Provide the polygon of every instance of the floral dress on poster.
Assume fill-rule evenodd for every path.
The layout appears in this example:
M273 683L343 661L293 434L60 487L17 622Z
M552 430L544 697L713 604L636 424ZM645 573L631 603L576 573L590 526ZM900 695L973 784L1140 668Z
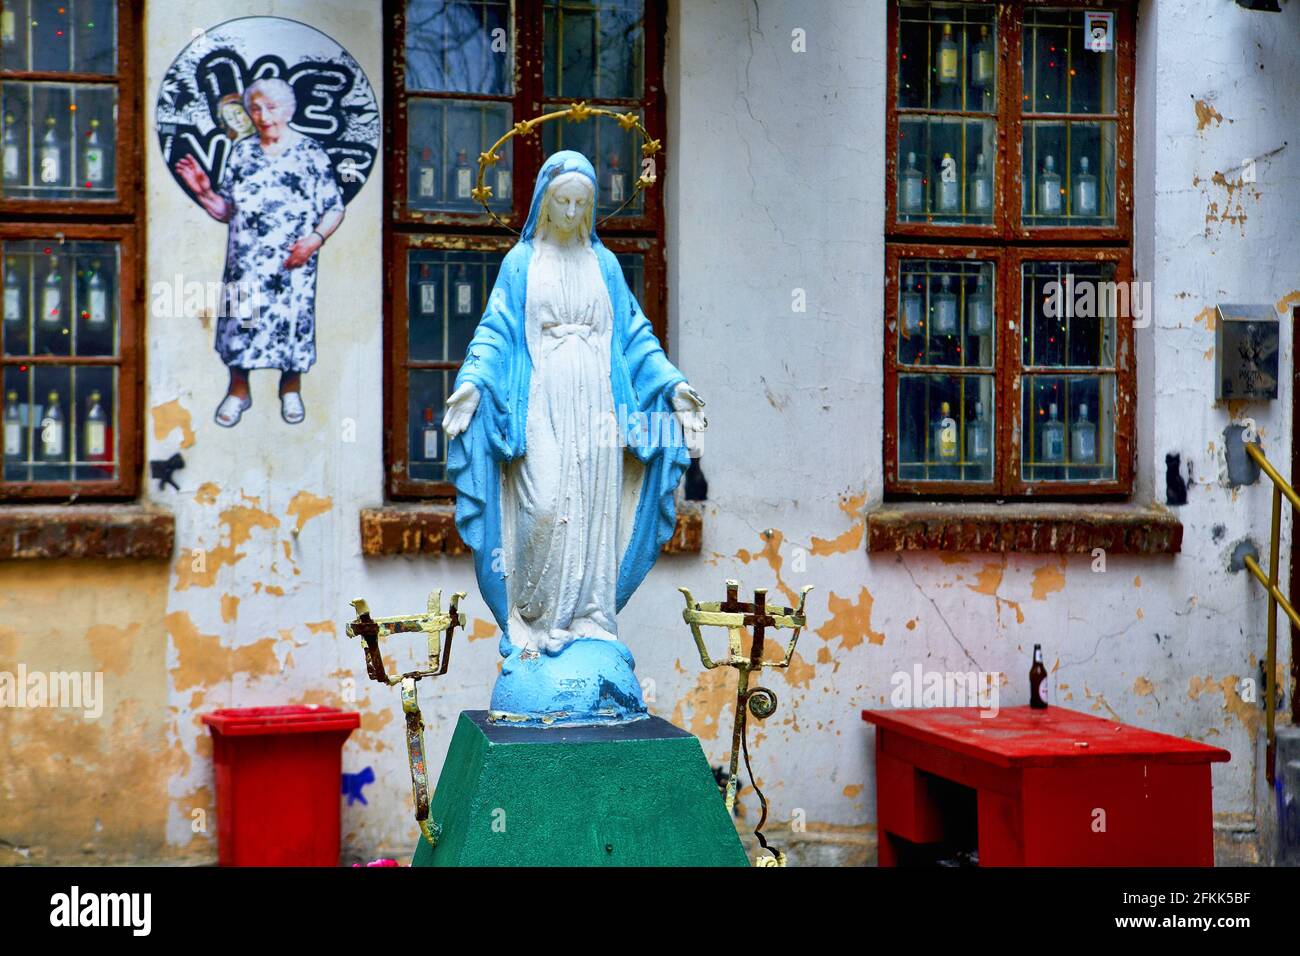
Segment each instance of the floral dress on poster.
M310 234L327 212L343 209L343 200L327 152L311 138L300 134L281 154L269 156L256 136L246 137L234 147L217 191L233 205L223 279L224 291L221 313L217 325L215 347L225 364L245 369L273 368L288 372L306 372L316 361L315 328L315 302L318 252L299 268L289 269L284 264L294 243Z

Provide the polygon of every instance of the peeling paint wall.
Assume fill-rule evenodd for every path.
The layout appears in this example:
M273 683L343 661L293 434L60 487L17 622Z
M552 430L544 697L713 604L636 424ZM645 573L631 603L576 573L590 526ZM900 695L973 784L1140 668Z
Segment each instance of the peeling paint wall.
M1251 14L1221 0L1165 0L1141 5L1136 144L1136 272L1155 286L1155 327L1138 331L1138 499L1164 501L1166 455L1179 454L1187 489L1183 553L1176 558L1111 557L1099 574L1088 557L865 553L864 512L881 501L885 4L721 1L671 4L666 71L671 169L666 178L671 351L709 403L703 554L663 558L619 619L654 711L700 736L712 764L726 763L735 687L731 672L703 672L681 615L680 585L716 600L728 576L792 600L810 582L809 627L790 670L765 680L781 697L777 714L752 730L752 755L777 823L802 810L811 838L858 847L874 818L873 740L858 711L888 705L892 674L913 669L1003 672L1002 705L1025 703L1031 645L1043 643L1055 699L1064 705L1230 748L1233 762L1214 767L1215 813L1247 830L1255 818L1262 709L1239 698L1239 678L1255 676L1264 647L1264 601L1246 577L1225 571L1234 542L1267 534L1268 490L1226 487L1221 433L1234 416L1253 416L1273 460L1289 463L1290 328L1283 326L1282 397L1273 404L1228 408L1213 404L1213 304L1223 301L1299 302L1297 143L1277 148L1300 124L1300 67L1294 55L1300 3L1280 15ZM365 597L380 616L422 610L429 589L466 590L470 626L447 677L422 687L431 764L440 765L458 711L485 707L498 666L495 631L466 557L362 559L357 512L383 501L381 215L389 186L377 180L364 187L320 259L318 365L302 379L308 420L293 428L279 421L274 372L253 373L253 407L232 431L211 423L226 371L213 351L211 317L149 319L146 457L185 453L180 492L150 487L147 498L176 512L178 550L169 565L11 564L0 569L7 610L0 646L48 667L103 663L111 706L96 729L41 714L0 720L0 741L25 769L0 781L0 838L40 844L47 858L74 858L83 850L121 857L215 860L215 827L194 824L213 808L212 745L199 717L216 707L292 703L356 707L364 719L344 750L344 772L375 771L362 803L343 808L346 855L407 854L416 842L397 693L366 681L359 648L342 635L350 598ZM226 232L183 195L164 168L147 131L147 282L219 279ZM379 2L242 0L223 6L221 18L269 14L299 19L342 41L380 91L385 68ZM146 7L147 104L176 51L212 16L209 7L187 0ZM1244 158L1258 157L1255 183L1234 185ZM806 31L807 53L791 51L792 29ZM758 807L747 787L739 803L751 821ZM807 313L791 311L796 289L807 295ZM90 786L65 810L76 779Z

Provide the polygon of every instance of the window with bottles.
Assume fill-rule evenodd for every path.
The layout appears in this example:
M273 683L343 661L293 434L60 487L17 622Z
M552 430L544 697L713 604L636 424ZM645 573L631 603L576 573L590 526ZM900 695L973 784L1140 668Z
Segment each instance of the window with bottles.
M890 1L885 336L886 421L885 454L886 491L892 495L969 497L1123 495L1131 489L1134 373L1130 313L1133 8L1128 2L1007 0L983 3Z
M441 427L443 406L491 290L500 262L526 219L536 173L546 156L559 149L579 150L591 160L599 178L596 216L611 217L600 229L602 239L617 255L632 289L662 339L664 332L662 201L658 188L633 197L641 153L639 137L602 118L544 124L535 135L510 139L500 160L484 173L492 216L470 195L477 182L479 156L518 121L580 101L639 115L654 138L663 139L662 58L663 4L654 0L388 0L388 46L394 62L387 92L389 136L388 176L398 184L386 224L386 257L389 292L385 318L388 361L385 380L388 492L393 498L448 497L455 493L446 476L446 446Z
M139 491L139 395L139 156L135 124L141 90L135 5L117 0L5 0L0 11L0 262L4 309L0 318L0 416L3 420L3 469L0 475L0 498L50 500L131 498Z

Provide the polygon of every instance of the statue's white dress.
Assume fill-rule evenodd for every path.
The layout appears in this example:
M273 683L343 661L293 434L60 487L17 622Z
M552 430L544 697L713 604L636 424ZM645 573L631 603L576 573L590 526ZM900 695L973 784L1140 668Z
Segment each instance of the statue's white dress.
M502 535L512 643L527 649L555 653L577 637L616 638L616 593L623 449L608 439L612 429L603 426L614 414L610 375L612 308L595 253L587 241L562 246L538 238L527 275L526 328L532 365L524 456L502 469Z

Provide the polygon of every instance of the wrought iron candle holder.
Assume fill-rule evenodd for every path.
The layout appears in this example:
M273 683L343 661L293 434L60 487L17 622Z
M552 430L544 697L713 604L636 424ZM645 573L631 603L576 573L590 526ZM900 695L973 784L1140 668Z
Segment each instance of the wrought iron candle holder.
M785 853L770 846L761 831L767 820L767 801L755 782L747 746L747 714L762 720L772 715L778 707L777 695L768 688L750 686L751 673L767 668L789 668L802 629L806 624L804 609L807 595L813 588L810 584L801 590L797 609L766 603L767 589L756 589L752 603L738 600L739 581L726 580L726 600L719 602L696 602L687 588L679 588L687 603L682 617L690 627L704 667L709 670L723 666L734 667L739 672L729 771L724 797L727 812L733 812L737 793L739 759L743 752L747 772L760 802L761 816L754 833L761 846L771 855L757 864L767 866L785 866ZM726 627L728 631L728 655L716 661L709 655L701 630L702 626ZM763 660L768 629L793 630L781 660ZM752 633L747 654L743 645L747 627Z
M428 774L423 735L424 725L418 701L417 682L422 679L443 676L448 670L453 636L456 628L465 626L465 618L458 608L459 600L465 597L465 592L454 592L447 613L441 610L441 590L434 590L429 595L426 613L421 614L373 619L363 598L350 602L359 616L345 627L347 636L362 638L368 677L387 686L400 685L401 703L405 718L408 760L410 766L416 819L422 834L430 846L436 846L441 832L440 825L429 820L429 795ZM427 636L428 666L391 677L386 673L378 640L400 633L422 633Z

